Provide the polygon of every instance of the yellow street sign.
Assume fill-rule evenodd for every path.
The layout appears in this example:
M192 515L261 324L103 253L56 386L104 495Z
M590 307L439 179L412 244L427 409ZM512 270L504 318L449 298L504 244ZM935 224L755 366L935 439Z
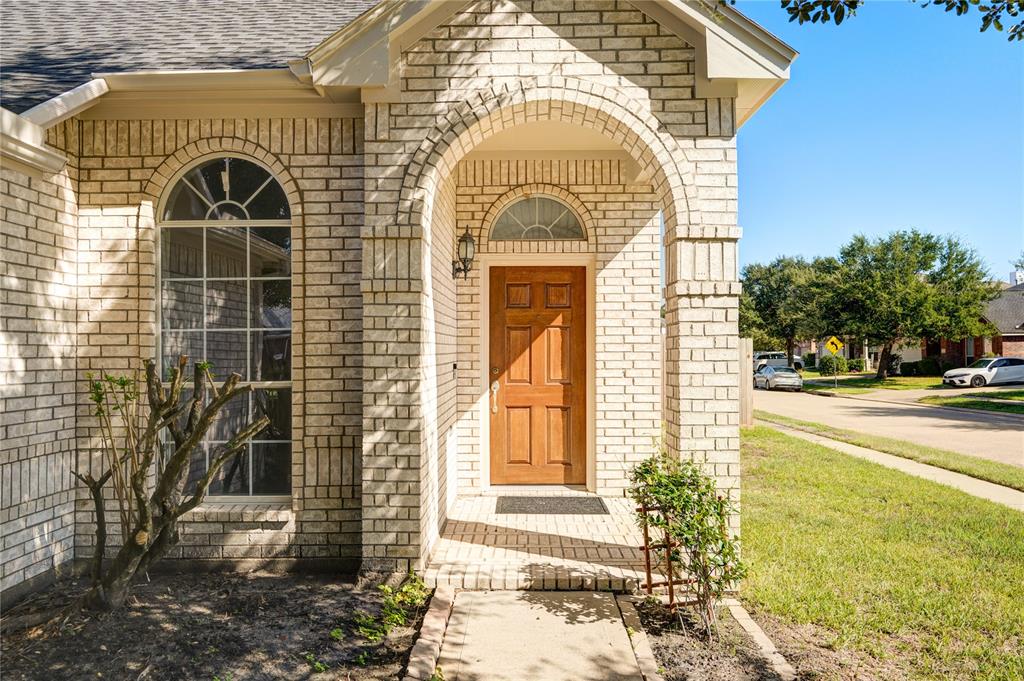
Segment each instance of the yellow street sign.
M833 336L827 340L825 344L825 348L832 354L834 355L838 354L840 350L845 346L837 337Z

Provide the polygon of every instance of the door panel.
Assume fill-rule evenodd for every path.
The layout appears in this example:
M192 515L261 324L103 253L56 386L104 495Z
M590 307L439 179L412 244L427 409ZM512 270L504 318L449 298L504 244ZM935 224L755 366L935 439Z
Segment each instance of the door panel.
M586 271L584 267L495 267L490 270L490 317L489 379L498 390L490 393L490 455L492 484L586 484Z

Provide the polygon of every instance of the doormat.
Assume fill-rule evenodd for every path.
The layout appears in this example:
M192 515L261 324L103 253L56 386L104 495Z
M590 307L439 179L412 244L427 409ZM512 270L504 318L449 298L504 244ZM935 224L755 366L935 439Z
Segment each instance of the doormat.
M581 515L608 514L608 510L603 501L600 497L582 496L501 496L497 498L496 514L577 514Z

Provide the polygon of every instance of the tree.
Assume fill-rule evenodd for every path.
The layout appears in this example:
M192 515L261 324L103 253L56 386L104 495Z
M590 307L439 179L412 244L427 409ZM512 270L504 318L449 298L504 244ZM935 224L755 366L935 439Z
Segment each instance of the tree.
M1024 251L1022 251L1020 255L1016 260L1012 262L1013 267L1017 270L1024 270Z
M1004 20L1009 16L1012 20L1007 33L1009 41L1024 41L1024 3L1020 0L996 0L983 4L978 0L924 0L920 3L922 7L934 6L942 8L947 12L954 12L959 16L968 14L972 6L976 7L981 14L981 33L993 27L1002 33ZM791 22L796 20L799 24L810 23L834 23L839 26L846 18L854 15L865 4L864 0L780 0L782 8L789 14ZM719 5L735 5L737 0L718 0ZM713 7L708 0L703 0L705 5Z
M842 309L841 317L845 332L865 338L883 346L876 378L886 378L893 347L900 339L944 336L955 340L984 331L982 319L985 305L997 292L975 253L951 237L945 239L911 230L894 232L885 237L873 241L862 235L857 236L841 249L838 270L832 286L832 308Z
M266 415L239 429L228 441L210 452L208 468L189 493L184 489L195 453L224 406L253 390L249 385L239 386L241 376L233 374L217 389L208 363L196 362L190 397L184 399L186 356L170 372L167 389L160 380L154 359L146 362L145 379L147 410L141 409L138 378L106 376L96 379L90 377L90 395L99 422L106 471L96 478L89 473L72 472L89 490L96 511L96 548L90 564L91 587L83 599L84 607L109 611L120 606L130 592L133 579L166 554L179 539L178 522L181 516L200 505L219 470L245 447L247 441L270 425ZM107 536L107 525L104 488L110 481L120 521L122 543L113 560L104 565Z
M739 332L741 337L748 337L752 339L753 345L756 350L782 350L785 346L785 340L771 335L765 329L764 323L759 314L748 290L744 289L741 294L739 305Z
M802 258L781 257L766 265L752 264L744 267L741 278L744 292L747 296L748 320L755 314L759 324L758 329L769 337L779 338L784 341L788 364L792 366L792 357L796 342L807 337L813 326L815 316L814 281L815 275L813 266ZM744 305L741 298L741 318Z

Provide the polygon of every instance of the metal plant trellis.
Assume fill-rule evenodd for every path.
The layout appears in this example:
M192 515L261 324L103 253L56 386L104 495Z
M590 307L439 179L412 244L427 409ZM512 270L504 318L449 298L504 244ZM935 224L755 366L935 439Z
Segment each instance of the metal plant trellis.
M646 580L644 586L646 594L654 596L654 589L665 587L667 591L667 607L674 612L680 606L694 605L696 601L692 599L681 601L677 600L675 587L694 583L694 578L676 577L672 556L680 544L672 539L667 528L671 525L661 508L642 505L636 510L640 513L644 543L642 547L644 554ZM650 529L652 515L660 515L665 522L653 524L663 526L663 539L652 543ZM661 569L661 560L656 556L659 552L663 553L664 565L664 573L656 582L654 578L654 569Z

